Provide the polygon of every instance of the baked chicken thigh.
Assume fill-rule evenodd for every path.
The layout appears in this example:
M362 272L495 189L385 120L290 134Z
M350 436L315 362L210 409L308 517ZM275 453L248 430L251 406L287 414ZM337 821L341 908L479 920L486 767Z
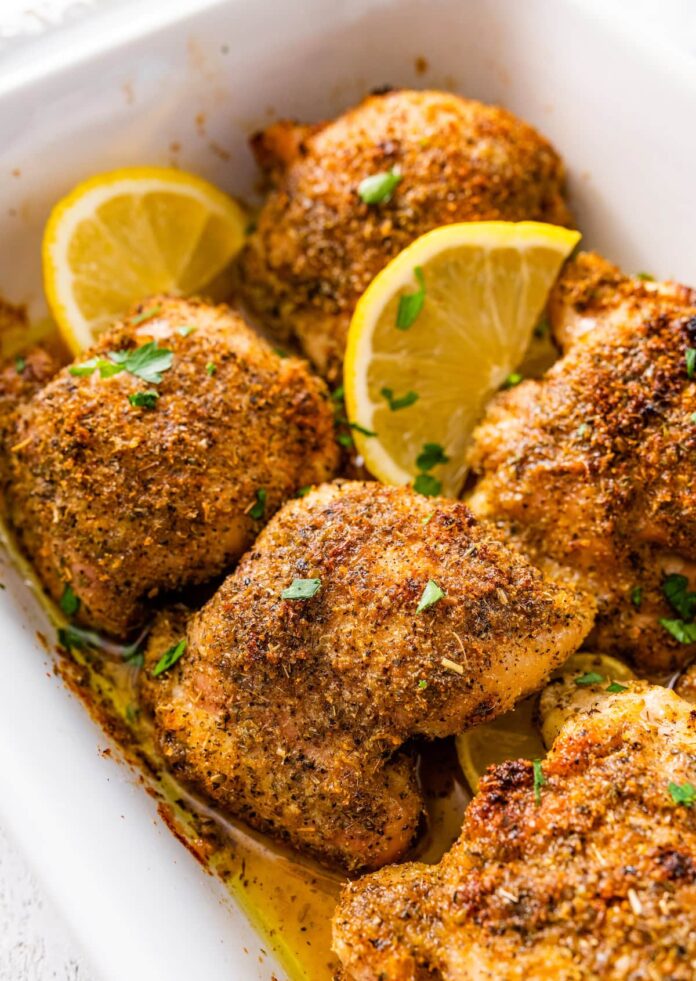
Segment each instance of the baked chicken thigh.
M692 981L696 956L696 714L691 706L668 690L638 682L618 694L608 695L598 712L576 717L563 727L543 765L522 759L491 767L467 811L462 836L438 865L409 864L382 870L346 887L334 921L334 945L349 981L543 981L666 979Z
M631 658L645 672L665 672L696 655L695 631L688 594L696 585L696 292L674 284L657 284L629 278L596 254L583 254L567 266L551 298L551 322L564 355L540 381L528 381L495 397L475 435L470 461L480 480L469 503L477 515L497 520L538 566L567 580L568 574L598 597L599 611L591 647ZM668 596L670 583L681 582L683 596Z
M412 736L442 737L490 719L539 686L552 669L576 649L591 626L594 603L571 588L550 583L520 555L488 535L461 502L425 498L403 488L352 482L323 486L280 510L209 603L185 625L180 612L163 613L152 634L143 672L143 694L154 715L155 728L164 757L175 774L224 810L325 860L352 869L376 867L401 857L413 840L424 812L413 754L405 745ZM186 651L167 673L154 674L162 655L185 638Z
M280 121L256 136L252 146L273 187L240 258L240 290L250 309L283 340L294 334L318 370L333 379L339 376L349 322L356 302L376 274L413 239L440 225L469 220L540 220L567 225L571 220L563 196L564 168L554 149L531 127L504 110L443 92L402 90L371 96L330 123L308 127ZM393 176L391 191L366 204L363 180L380 174Z
M14 412L5 443L4 493L6 512L27 555L32 559L49 593L58 600L70 586L70 605L78 621L121 638L142 621L147 604L156 594L207 580L223 572L251 543L266 518L302 486L330 478L337 463L332 413L324 386L299 359L281 359L231 310L191 300L158 298L142 306Z

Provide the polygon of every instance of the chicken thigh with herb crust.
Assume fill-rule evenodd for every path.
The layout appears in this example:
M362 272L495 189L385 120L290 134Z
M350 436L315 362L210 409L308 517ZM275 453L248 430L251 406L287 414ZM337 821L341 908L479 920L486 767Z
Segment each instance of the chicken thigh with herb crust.
M5 448L5 507L22 547L33 561L49 593L58 600L68 585L79 601L77 621L122 638L142 621L148 604L158 593L205 581L223 572L251 543L266 519L302 486L330 478L337 464L332 413L323 384L311 375L303 361L279 358L233 311L192 300L160 298L151 301L108 332L72 366L65 368L13 415Z
M283 340L294 334L319 371L335 380L340 374L349 322L357 300L377 273L412 240L439 225L472 220L538 220L567 225L571 220L563 197L564 169L555 149L532 128L505 110L444 92L402 90L371 96L330 123L308 127L280 121L254 138L254 150L274 186L240 257L240 288L249 307ZM362 181L380 174L386 179L369 193Z
M412 754L404 745L413 737L443 737L493 717L539 686L554 667L578 647L593 621L593 602L571 589L550 583L521 556L486 533L462 502L426 498L407 490L367 482L325 485L280 510L209 603L187 623L185 653L168 673L152 674L163 652L179 642L183 626L176 614L164 613L152 634L143 675L143 695L154 714L156 732L165 760L178 777L227 812L329 862L352 869L376 867L401 857L416 836L424 809Z
M581 254L564 272L551 297L551 326L565 354L540 381L529 381L495 397L475 435L470 461L481 479L469 503L477 515L498 520L535 563L567 580L568 574L598 597L599 611L591 647L630 658L646 672L667 671L696 655L696 595L691 602L688 591L696 591L696 292L674 284L657 284L627 277L596 254Z
M669 690L636 682L620 694L608 695L599 710L565 724L544 763L517 760L490 767L467 811L461 837L438 865L409 864L383 870L346 886L334 920L334 946L343 964L345 981L499 981L569 981L659 979L693 981L696 958L696 712Z

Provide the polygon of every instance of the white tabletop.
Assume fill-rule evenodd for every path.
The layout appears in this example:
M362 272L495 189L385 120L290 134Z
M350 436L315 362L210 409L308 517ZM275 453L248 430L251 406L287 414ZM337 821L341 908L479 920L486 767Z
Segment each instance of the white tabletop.
M8 981L97 981L63 922L59 911L53 907L29 866L31 858L19 855L0 827L0 980ZM59 23L62 18L88 17L92 8L111 0L39 0L30 6L26 0L0 0L0 48L6 44L30 44L32 34L48 25ZM641 18L654 30L668 36L677 44L688 49L696 56L696 4L691 0L608 0L624 10L627 18Z

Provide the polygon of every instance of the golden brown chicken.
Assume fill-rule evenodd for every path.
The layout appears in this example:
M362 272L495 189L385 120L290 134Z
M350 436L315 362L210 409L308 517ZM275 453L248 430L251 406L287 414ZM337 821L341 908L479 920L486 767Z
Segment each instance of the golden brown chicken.
M280 358L229 309L179 299L155 298L108 332L72 366L64 369L14 415L7 445L6 507L20 543L34 563L49 593L58 600L69 585L68 606L79 622L121 637L141 622L149 601L159 593L206 580L223 572L249 546L266 519L300 487L330 477L337 463L332 414L323 384L311 376L303 361Z
M593 603L571 589L550 584L517 553L488 536L461 502L424 498L404 488L349 482L322 486L303 499L288 503L272 520L234 572L185 630L179 614L165 614L156 626L146 658L143 693L154 714L161 750L175 774L225 810L325 860L351 869L376 867L401 856L415 837L424 810L412 753L403 746L412 736L442 737L493 717L541 684L550 671L578 647L593 620ZM184 636L187 650L171 671L153 676L152 667Z
M294 334L319 371L333 379L340 371L349 321L358 298L378 271L416 237L440 225L466 220L533 219L566 225L571 220L563 196L563 165L552 147L535 130L505 110L443 92L402 90L371 96L332 122L311 127L279 122L257 136L252 146L274 185L240 259L240 288L251 310L282 339ZM397 175L387 198L366 204L364 179L381 174Z
M696 958L696 715L691 706L668 690L638 682L618 695L607 695L601 710L566 723L543 764L518 759L490 768L466 814L461 838L437 866L410 864L383 870L346 887L334 921L334 945L350 981L567 981L659 979L693 981Z
M569 574L598 597L599 611L591 646L633 659L645 672L664 672L696 655L695 599L688 596L696 587L696 293L674 284L659 285L630 278L595 254L582 254L565 269L552 297L551 324L565 355L540 381L529 381L494 398L475 435L471 461L481 480L469 502L477 515L497 519L534 562L566 579Z

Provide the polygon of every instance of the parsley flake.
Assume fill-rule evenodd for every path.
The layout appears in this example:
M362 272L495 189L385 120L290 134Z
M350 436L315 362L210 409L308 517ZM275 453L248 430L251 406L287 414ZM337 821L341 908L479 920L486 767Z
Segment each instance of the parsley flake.
M190 325L186 325L178 328L177 332L180 336L185 337L189 336L193 332L197 329L196 326Z
M631 591L630 596L631 602L636 609L639 609L642 603L643 591L642 587L638 586L634 586Z
M417 393L409 391L404 395L400 397L395 397L392 389L384 387L379 392L386 400L391 411L397 411L409 407L415 403L419 397Z
M428 687L428 683L426 680L422 679L418 681L417 685L417 689L420 691L424 691Z
M604 676L596 672L590 671L592 672L587 672L581 676L575 679L575 684L579 686L587 686L601 682L604 680Z
M683 644L687 644L696 643L696 623L687 623L683 620L679 619L673 619L661 618L659 622L676 640Z
M217 371L217 366L212 362L208 362L205 369L207 374L212 377Z
M445 592L431 579L427 583L423 591L416 609L416 613L420 613L434 605L445 596Z
M425 473L420 473L414 478L413 488L416 492L427 497L434 497L440 494L442 485L440 481L432 475Z
M345 420L345 424L352 429L358 432L367 437L376 437L377 433L368 429L357 423Z
M425 282L422 267L418 266L414 270L414 274L419 284L419 288L415 293L402 295L399 300L397 312L396 325L399 330L408 330L413 324L421 312L424 304L425 296Z
M312 489L312 485L306 485L299 488L295 496L299 498L305 497L308 493L309 494Z
M185 651L187 646L187 640L184 638L170 648L164 653L155 666L152 671L153 676L158 676L167 671L181 658Z
M15 368L18 374L21 374L24 370L26 366L26 359L20 355L15 358Z
M426 443L416 460L416 465L420 471L427 472L437 465L449 462L449 458L440 444L434 443Z
M59 602L60 608L66 616L71 617L77 613L80 607L80 600L70 584L66 584Z
M312 598L321 588L321 580L317 578L309 579L294 579L291 585L282 591L281 598L287 600L304 600Z
M118 371L125 370L149 384L159 384L162 380L162 372L169 370L172 366L173 352L165 348L159 348L156 341L151 341L137 348L109 353L108 357Z
M695 412L691 414L690 420L692 424L696 425L696 412Z
M542 762L539 758L532 761L533 769L533 787L536 807L541 804L541 789L546 783L542 768Z
M513 372L508 375L503 384L503 389L507 389L518 386L523 380L523 375L517 372Z
M635 278L642 281L649 281L651 282L655 280L655 278L651 273L641 271L635 274Z
M685 357L687 376L689 379L693 379L696 374L696 348L688 348Z
M611 693L620 693L628 690L627 686L622 685L617 682L612 682L605 690L606 692Z
M376 173L363 179L358 186L358 195L365 204L372 205L387 203L391 198L394 191L402 179L401 173L392 167L389 171Z
M344 397L344 385L339 385L336 389L331 392L330 397L332 401L339 402L343 401Z
M250 508L248 513L253 519L258 520L264 517L267 498L267 492L263 487L256 490L256 500L252 507Z
M696 787L689 782L680 784L670 781L667 788L672 799L675 804L691 808L696 802Z
M157 305L142 312L136 316L131 321L132 325L136 326L150 319L160 313L162 309L162 305Z
M121 372L124 368L108 360L96 356L80 364L70 366L69 371L70 374L77 377L86 377L91 375L95 370L99 371L100 377L105 378L111 377Z
M665 579L662 586L663 593L672 607L683 620L692 620L696 611L696 593L688 591L689 582L686 576L679 574L668 574Z
M283 349L279 347L274 347L273 350L278 357L282 359L287 359L289 356L288 352Z
M339 433L336 438L340 445L350 450L353 446L353 440L350 434L346 433Z
M157 402L160 397L159 393L151 389L150 391L138 392L128 395L128 401L132 406L144 408L152 410L156 407Z

